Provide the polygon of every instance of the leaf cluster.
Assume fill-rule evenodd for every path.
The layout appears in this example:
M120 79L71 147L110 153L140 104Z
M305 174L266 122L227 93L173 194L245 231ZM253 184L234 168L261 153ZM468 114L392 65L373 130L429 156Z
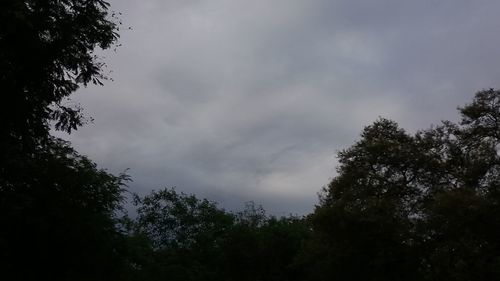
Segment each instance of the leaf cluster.
M500 139L498 133L500 129L500 92L492 89L478 92L472 103L460 109L463 118L458 125L448 121L412 135L407 133L393 121L382 119L365 128L359 141L349 148L340 152L338 174L324 190L320 204L310 217L314 235L306 252L310 260L321 260L320 264L312 262L311 280L335 279L340 280L489 280L499 278L500 257L496 251L500 246L499 202L500 174Z

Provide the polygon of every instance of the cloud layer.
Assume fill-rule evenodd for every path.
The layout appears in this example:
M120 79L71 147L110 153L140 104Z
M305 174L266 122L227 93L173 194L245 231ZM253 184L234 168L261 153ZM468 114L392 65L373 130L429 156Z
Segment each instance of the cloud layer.
M500 1L337 1L261 0L247 1L225 0L148 0L142 1L111 1L112 8L123 13L124 27L133 27L120 33L123 46L104 55L114 80L103 87L80 89L73 99L82 105L96 121L68 137L77 149L111 171L118 172L128 168L133 180L131 191L142 193L167 186L219 201L226 208L239 209L245 201L254 200L274 214L306 213L312 210L319 190L335 175L335 152L350 145L358 136L360 130L380 116L393 119L412 131L446 119L457 119L456 107L469 101L476 90L500 86L500 40L498 36Z

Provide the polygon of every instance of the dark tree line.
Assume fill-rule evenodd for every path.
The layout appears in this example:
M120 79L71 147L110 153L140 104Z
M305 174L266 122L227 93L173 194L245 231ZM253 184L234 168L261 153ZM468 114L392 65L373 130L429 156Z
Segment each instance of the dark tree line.
M112 175L73 149L69 143L50 135L50 128L71 132L86 122L80 107L67 105L69 96L80 87L91 83L100 84L103 79L103 64L94 54L96 48L107 49L117 43L119 25L104 0L2 0L0 4L0 91L4 101L0 116L0 272L0 280L326 280L500 280L500 92L493 89L478 92L471 103L459 109L462 117L458 124L448 121L410 135L392 121L381 118L363 130L358 142L338 154L340 164L337 174L325 188L313 213L304 217L276 217L267 215L262 208L250 203L240 212L226 211L213 202L165 188L142 197L134 195L137 216L130 218L123 211L128 175Z
M134 263L137 280L298 280L297 269L294 265L296 255L300 250L304 239L310 233L303 219L291 216L279 218L268 216L262 208L250 202L242 212L234 213L225 211L212 202L198 199L194 196L176 192L172 189L165 189L141 198L136 197L138 216L131 224L129 236L134 242L136 251Z

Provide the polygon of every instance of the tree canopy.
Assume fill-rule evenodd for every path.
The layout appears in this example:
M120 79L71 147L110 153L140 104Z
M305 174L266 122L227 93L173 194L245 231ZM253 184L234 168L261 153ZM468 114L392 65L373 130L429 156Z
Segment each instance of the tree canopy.
M500 244L499 204L500 174L499 132L500 128L500 92L491 89L478 92L472 103L459 109L462 115L461 121L457 124L447 121L411 136L392 121L381 119L364 129L360 140L351 147L340 152L338 174L325 189L319 205L311 216L314 238L310 243L308 253L313 260L321 260L313 265L312 280L338 279L342 280L488 280L499 278L500 258L498 251Z
M2 0L0 4L0 87L4 106L0 113L3 128L0 135L0 275L6 280L236 280L240 281L323 280L447 280L457 281L500 280L500 91L492 89L479 91L471 103L459 108L462 117L458 123L447 121L412 134L399 127L396 122L381 118L365 128L357 142L338 153L339 165L336 175L324 189L313 213L305 217L289 216L277 217L267 214L262 207L249 202L243 211L231 212L210 201L170 189L156 190L145 196L133 195L136 216L125 216L125 187L130 178L125 174L113 175L73 149L69 143L50 135L50 128L71 132L86 122L80 107L68 103L68 97L82 85L102 84L104 65L96 54L96 50L112 48L118 38L118 23L105 0Z
M7 105L0 113L0 120L2 124L2 142L8 137L20 141L33 142L47 137L51 121L55 122L55 128L71 132L84 122L80 107L66 103L66 98L81 86L90 83L101 84L101 80L105 78L102 71L104 65L95 53L96 48L107 49L115 43L118 37L118 23L111 16L108 10L109 4L103 0L77 1L73 0L51 1L21 0L5 0L0 2L0 68L2 72L0 76L0 90L3 94L3 104Z
M70 132L85 122L79 106L69 104L68 97L82 85L93 83L100 84L103 78L103 64L95 53L96 49L109 49L117 40L118 23L108 11L109 5L106 1L98 0L81 1L77 0L46 1L24 0L6 0L0 2L0 89L3 107L0 113L1 130L0 135L0 252L2 277L8 280L113 280L125 274L127 265L124 248L125 239L118 226L117 213L122 207L123 190L128 179L125 175L115 176L97 167L92 161L73 150L69 144L50 135L51 127Z
M119 273L121 262L120 249L123 245L116 215L123 201L122 192L125 184L128 179L126 175L114 176L99 168L87 158L77 153L66 143L59 140L51 140L46 150L38 153L28 162L24 162L13 168L21 170L15 173L21 177L1 183L2 189L0 195L0 252L2 258L2 275L11 276L12 280L35 280L48 278L54 280L108 280Z
M164 189L143 197L136 196L138 215L133 224L131 235L134 247L137 267L136 276L137 280L281 280L299 280L293 263L301 248L301 243L308 231L302 219L293 216L280 218L267 215L262 208L252 203L248 203L243 211L235 213L227 211L219 207L214 202L177 192L173 189Z

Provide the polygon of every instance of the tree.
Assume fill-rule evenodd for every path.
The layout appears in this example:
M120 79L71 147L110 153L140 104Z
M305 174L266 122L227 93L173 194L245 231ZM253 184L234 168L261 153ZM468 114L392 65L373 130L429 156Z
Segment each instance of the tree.
M140 269L138 273L139 280L221 280L224 255L223 243L234 223L234 216L220 208L215 203L205 199L201 200L192 195L177 192L173 189L164 189L143 197L135 196L135 203L138 207L135 228L131 236L146 238L146 247L141 250L147 253L147 260L139 254L138 264Z
M458 125L445 120L441 125L411 135L399 128L395 122L381 119L364 129L360 140L350 148L340 152L338 174L325 189L319 205L310 217L313 233L302 259L309 262L310 280L325 280L334 278L338 280L483 280L500 278L500 259L499 218L500 158L499 154L500 108L500 92L491 89L478 92L472 103L460 109L463 118Z
M128 179L126 175L114 176L99 168L87 158L77 153L65 142L52 138L43 151L37 152L30 161L20 161L15 168L19 177L9 179L8 183L1 181L2 189L0 193L0 250L2 274L8 280L114 280L127 269L126 257L122 255L124 244L123 235L116 226L118 222L116 216L122 202L122 192L125 184Z
M338 169L339 174L326 188L320 204L310 218L313 228L313 240L309 242L311 269L311 280L335 279L340 280L411 280L417 276L411 269L417 266L412 256L411 246L412 242L411 223L413 214L412 199L417 190L412 169L415 159L414 140L393 121L382 119L364 129L362 139L350 148L339 153L339 161L341 165Z
M1 143L23 142L31 145L47 138L49 133L50 122L55 122L55 128L71 132L84 122L80 107L65 104L66 98L80 86L90 83L101 84L101 80L105 78L102 73L103 64L94 53L96 48L107 49L115 43L118 37L117 23L109 17L108 4L105 0L80 1L76 0L48 1L22 0L5 0L0 2L0 68L3 72L0 76L0 90L3 94L4 107L0 113L0 121L2 125Z
M132 234L137 250L137 280L274 280L300 280L299 270L294 264L296 255L302 247L302 243L309 231L302 218L290 217L277 218L266 215L263 209L250 202L243 211L236 213L227 212L206 199L201 200L192 195L177 192L173 189L163 189L141 198L137 196L135 201L138 206L138 214Z
M102 84L104 65L94 53L97 48L108 49L118 40L118 25L108 11L109 5L105 0L57 0L6 0L0 2L0 90L4 107L0 113L1 130L0 137L0 253L2 260L0 271L9 280L114 280L127 271L129 263L123 255L125 239L117 225L116 213L120 208L123 189L127 176L115 176L97 168L93 162L73 150L68 143L51 136L49 131L52 124L56 129L72 132L85 122L80 107L68 105L68 97L82 85Z
M309 234L309 230L303 218L293 216L281 217L276 217L266 214L263 208L250 201L242 212L237 213L237 220L226 240L224 247L224 252L226 257L224 261L227 280L266 280L270 281L287 280L302 280L301 267L295 263L295 259L302 247L302 243Z
M500 252L500 222L498 218L500 214L500 198L499 194L500 184L500 122L500 92L492 89L477 92L472 103L460 108L462 119L458 125L447 122L442 126L419 135L418 140L429 148L424 155L428 162L433 162L433 173L430 169L424 181L432 184L423 199L422 208L425 217L420 222L422 249L426 254L422 257L423 271L428 278L451 280L475 280L498 279L500 275Z

